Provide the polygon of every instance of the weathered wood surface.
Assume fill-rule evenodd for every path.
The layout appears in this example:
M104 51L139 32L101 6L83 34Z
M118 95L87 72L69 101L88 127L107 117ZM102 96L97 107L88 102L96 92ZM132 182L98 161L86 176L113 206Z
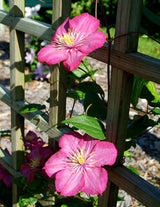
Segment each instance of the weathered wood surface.
M65 133L69 132L70 130L68 127L64 127L59 129L57 129L54 127L53 126L51 127L48 122L49 122L49 118L47 114L46 114L41 111L35 111L37 112L25 113L21 113L21 117L22 116L28 120L32 123L38 128L42 131L49 135L49 136L57 141L59 141L59 138ZM2 101L9 106L16 112L19 113L20 109L28 103L21 101L11 101L10 95L10 91L2 85L0 83L0 100Z
M50 98L49 119L49 125L54 127L58 127L62 124L60 123L65 119L66 113L66 101L67 81L67 72L64 68L62 64L63 63L60 63L52 66L51 67L50 89ZM53 0L53 4L52 23L52 29L55 30L57 29L70 14L70 9L71 1L67 0ZM55 152L58 148L58 143L53 139L49 137L49 145Z
M10 155L0 148L0 163L6 170L7 168L8 173L9 171L10 173L13 177L17 177L21 176L21 174L15 170L12 166L12 157Z
M25 63L24 57L25 55L24 34L24 33L18 30L11 26L10 29L10 84L11 98L11 102L16 101L23 101L24 99L24 89L25 79L24 75ZM12 167L17 171L19 171L21 166L24 162L24 118L18 113L11 109L11 137L12 159ZM9 7L10 9L9 14L12 18L17 16L19 17L23 17L24 15L24 10L25 4L24 0L19 1L17 0L10 0L9 3ZM19 206L18 202L21 191L16 184L12 184L12 206L16 207Z
M155 207L159 207L160 205L160 190L139 176L132 172L128 169L123 166L122 167L108 168L110 179L114 184L118 186L125 191L130 195L137 199L137 200L141 202L147 207L151 207L151 206ZM107 207L107 206L108 205L104 206Z
M160 60L140 53L129 53L125 54L121 52L114 49L112 49L111 52L111 57L110 61L111 65L122 70L133 74L147 79L155 82L160 83ZM55 30L52 30L51 25L26 18L24 18L16 17L12 19L8 14L9 13L1 10L0 11L0 22L8 26L14 25L16 29L32 35L45 40L51 41ZM94 58L105 63L109 62L108 61L108 52L107 45L106 43L103 47L96 50L89 54L89 56Z

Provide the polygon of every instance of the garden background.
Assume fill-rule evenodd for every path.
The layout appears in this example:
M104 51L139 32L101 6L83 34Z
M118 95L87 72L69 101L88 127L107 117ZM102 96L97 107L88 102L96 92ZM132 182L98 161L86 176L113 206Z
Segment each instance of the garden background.
M155 126L151 131L146 133L139 136L135 139L139 145L136 146L136 150L130 149L130 151L132 158L130 162L129 160L130 154L126 159L126 165L132 166L136 168L142 177L155 184L159 189L159 151L160 147L159 132L159 127ZM146 34L140 34L139 51L146 54L154 57L159 58L160 48L159 44L145 35L148 34L153 38L159 41L159 27L157 19L159 18L159 14L157 10L160 1L144 1L144 11L142 19L141 32L146 33ZM49 88L48 80L42 81L31 80L32 75L30 73L29 65L25 65L27 66L26 73L26 77L30 79L26 83L26 100L31 103L34 97L34 103L40 103L44 104L48 107L46 101L48 98L48 93L46 93L46 89ZM2 42L0 47L1 57L1 74L4 74L0 78L0 83L5 86L9 86L9 44L8 32L6 27L5 30L5 34L1 38ZM95 69L100 69L98 73L95 76L98 83L103 87L106 94L107 94L107 87L106 76L107 66L94 60L90 58L87 58L87 61L91 63ZM90 1L76 1L72 3L72 17L86 11L94 15L94 2ZM116 12L117 1L104 1L108 17L108 22L111 27L111 35L115 34L114 33L114 29ZM0 101L1 107L1 113L2 113L0 126L2 130L8 130L10 127L10 115L9 108L4 104ZM43 21L47 19L47 23L49 23L51 14L49 9L43 9L39 11L39 16L35 17ZM83 112L83 108L80 102L77 101L75 108L73 112L74 115L80 114ZM4 145L10 146L9 137L9 131L7 135L3 133L1 134L6 136L1 137L1 144ZM125 201L121 201L119 205L125 205L124 202L130 203L129 206L133 202L131 197L124 193L122 197L126 196ZM143 111L147 109L146 101L143 98L138 104L139 108L143 110ZM71 112L70 107L74 100L68 97L67 100L67 106L69 106L67 110L67 116L69 117ZM102 25L101 24L102 28L105 32L105 25L103 21L104 19L101 13L98 12L98 17L101 21ZM143 113L131 108L130 113L131 120L135 114L139 114ZM27 122L25 126L26 132L30 129L35 131L35 128ZM146 8L148 8L157 16L153 16L150 18L151 12L150 14ZM159 85L156 83L156 87L159 95ZM36 132L39 133L45 138L47 137L38 131ZM44 17L44 11L46 14L46 18L43 19L42 16ZM7 6L4 5L4 6L7 11Z

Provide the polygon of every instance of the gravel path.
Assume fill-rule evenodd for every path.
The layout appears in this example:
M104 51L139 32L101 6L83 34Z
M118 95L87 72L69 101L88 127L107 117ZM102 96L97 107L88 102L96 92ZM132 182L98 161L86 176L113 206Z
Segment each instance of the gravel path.
M150 182L156 186L160 189L160 131L159 127L154 127L151 131L147 133L142 136L136 138L137 144L136 148L131 148L130 151L132 158L130 161L127 157L125 160L125 165L135 167L143 178ZM25 89L25 97L28 102L40 103L49 106L46 102L49 96L49 83L47 82L34 81L26 82ZM10 74L9 67L10 63L8 57L9 59L9 43L8 30L6 27L6 31L3 37L0 38L0 83L9 89L9 72ZM107 68L106 64L96 61L90 58L87 59L95 69L99 68L99 71L95 77L97 81L102 87L105 91L107 95L107 80L106 76L107 72ZM10 108L2 102L0 100L0 130L6 130L10 129ZM124 197L125 201L118 202L117 206L124 207L133 206L132 197L126 193L120 190L120 196ZM40 136L47 140L47 136L43 133L39 132L34 126L27 121L25 121L25 133L29 130L33 130L37 132ZM7 146L10 150L10 140L8 136L4 138L0 138L0 147L5 147ZM81 103L77 101L75 108L73 112L75 115L83 113L83 107ZM73 102L70 98L67 98L66 116L70 115L70 112ZM145 108L146 103L143 99L139 104L140 108ZM137 112L133 110L130 110L130 118L132 118ZM134 202L137 204L139 203L136 201Z

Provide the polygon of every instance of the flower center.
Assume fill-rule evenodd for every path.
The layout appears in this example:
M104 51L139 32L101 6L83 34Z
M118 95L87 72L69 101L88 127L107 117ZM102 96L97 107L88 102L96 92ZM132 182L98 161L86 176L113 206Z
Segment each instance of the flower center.
M77 162L78 160L79 164L82 164L80 165L84 164L85 160L80 153L77 157Z
M77 149L75 153L74 153L68 157L70 161L69 163L75 165L83 165L85 163L86 159L86 155L82 149L80 151Z
M75 36L73 32L69 29L68 28L68 33L64 33L63 31L63 35L58 35L58 39L56 43L60 46L64 46L71 47L74 45L75 40Z
M33 140L34 137L32 135L28 135L27 138L29 140Z
M72 36L71 35L67 33L63 33L63 36L62 37L64 41L67 45L72 45L74 41Z
M33 159L31 163L31 167L34 167L32 168L37 167L40 165L40 162L38 158L34 158L36 159Z

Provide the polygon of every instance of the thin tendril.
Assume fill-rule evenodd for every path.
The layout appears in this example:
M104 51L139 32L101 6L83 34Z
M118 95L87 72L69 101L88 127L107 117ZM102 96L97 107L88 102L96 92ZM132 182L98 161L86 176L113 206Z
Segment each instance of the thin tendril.
M112 41L110 41L111 39L110 33L108 25L108 23L104 8L103 7L102 1L100 0L99 1L99 2L101 9L104 19L107 31L108 39L107 37L108 47L108 59L107 70L107 74L108 88L108 101L109 99L110 85L110 59L111 49L111 45Z

